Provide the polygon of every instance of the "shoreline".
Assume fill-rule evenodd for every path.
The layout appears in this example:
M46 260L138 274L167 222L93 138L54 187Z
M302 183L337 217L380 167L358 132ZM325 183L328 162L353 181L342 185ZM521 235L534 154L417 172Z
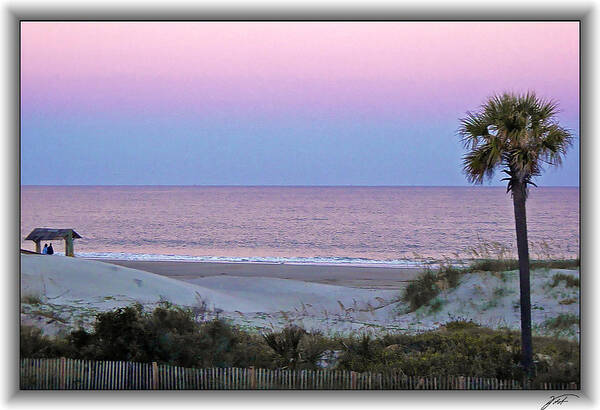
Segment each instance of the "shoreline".
M415 268L419 268L439 263L444 257L435 258L417 259L404 258L398 259L374 259L359 257L346 257L324 256L312 257L290 256L201 256L149 253L108 252L83 252L76 255L84 259L122 261L173 262L184 262L197 263L201 262L214 263L238 263L261 264L272 264L311 265L363 267ZM64 254L59 252L55 253Z
M179 261L151 261L100 259L84 258L89 260L93 260L145 271L179 280L186 281L212 276L263 277L271 278L296 280L308 282L368 289L402 289L421 272L423 268L407 267L319 265L301 264L291 264L248 262L201 262Z

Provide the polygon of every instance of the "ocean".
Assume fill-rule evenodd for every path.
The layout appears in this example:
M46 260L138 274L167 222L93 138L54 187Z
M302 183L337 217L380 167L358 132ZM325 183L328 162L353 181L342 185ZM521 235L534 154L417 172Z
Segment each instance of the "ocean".
M515 233L512 200L502 187L233 187L168 186L21 186L21 248L33 250L34 244L23 239L36 227L72 228L83 237L75 241L75 254L82 257L118 259L336 264L402 266L418 265L424 261L459 260L485 254L515 253ZM577 257L579 253L579 188L540 187L532 189L527 204L528 229L532 258L557 257ZM64 255L63 241L53 241L53 248Z

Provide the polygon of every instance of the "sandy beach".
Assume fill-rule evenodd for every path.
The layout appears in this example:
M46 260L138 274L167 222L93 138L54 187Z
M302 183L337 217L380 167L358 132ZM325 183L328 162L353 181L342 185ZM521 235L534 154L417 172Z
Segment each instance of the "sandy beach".
M435 328L452 317L462 317L492 328L505 327L516 329L520 326L518 303L519 279L516 270L499 275L487 272L475 272L463 275L457 287L444 290L437 297L437 306L428 305L411 312L400 298L402 293L397 287L403 287L417 270L347 266L285 265L176 262L131 262L107 263L103 261L57 256L50 257L23 253L21 257L21 323L38 326L51 335L79 326L92 326L97 313L137 303L151 311L161 301L193 309L205 319L224 317L243 328L259 331L282 328L293 322L306 329L318 329L330 334L352 334L363 331L382 332L418 332ZM532 271L532 320L538 332L545 332L544 322L562 315L577 315L579 310L579 287L568 287L565 281L553 285L555 274L579 277L579 269L539 269ZM578 338L578 329L572 328L570 337ZM127 267L121 264L133 264L144 270ZM172 275L152 273L147 269ZM349 283L355 286L342 286L341 283ZM335 284L322 282L338 280Z
M405 287L407 282L413 280L421 270L417 268L403 268L379 267L315 265L274 264L250 263L223 263L201 262L157 261L141 261L107 260L102 261L122 266L145 271L180 280L186 281L213 276L261 277L296 280L315 283L336 285L349 287L371 289L401 289Z

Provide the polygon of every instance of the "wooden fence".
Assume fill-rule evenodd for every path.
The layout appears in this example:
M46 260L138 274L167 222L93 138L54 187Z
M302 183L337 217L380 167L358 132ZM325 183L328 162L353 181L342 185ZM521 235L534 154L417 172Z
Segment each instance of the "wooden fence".
M174 390L268 390L275 389L320 390L325 389L346 390L506 390L523 389L522 383L514 380L501 380L494 378L481 378L457 376L408 377L396 372L378 373L362 373L340 370L297 370L238 368L215 368L195 369L149 363L77 360L61 358L55 359L22 359L20 369L20 386L22 390L139 390L153 389ZM527 389L562 390L579 389L576 383L545 383L538 386L526 385Z

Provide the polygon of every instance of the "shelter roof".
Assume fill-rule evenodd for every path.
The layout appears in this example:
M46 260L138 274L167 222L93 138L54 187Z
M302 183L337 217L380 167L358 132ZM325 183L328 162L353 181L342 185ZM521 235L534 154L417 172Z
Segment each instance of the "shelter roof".
M44 240L63 239L67 237L71 232L73 239L82 237L72 229L64 229L42 228L36 228L24 239L35 241Z

